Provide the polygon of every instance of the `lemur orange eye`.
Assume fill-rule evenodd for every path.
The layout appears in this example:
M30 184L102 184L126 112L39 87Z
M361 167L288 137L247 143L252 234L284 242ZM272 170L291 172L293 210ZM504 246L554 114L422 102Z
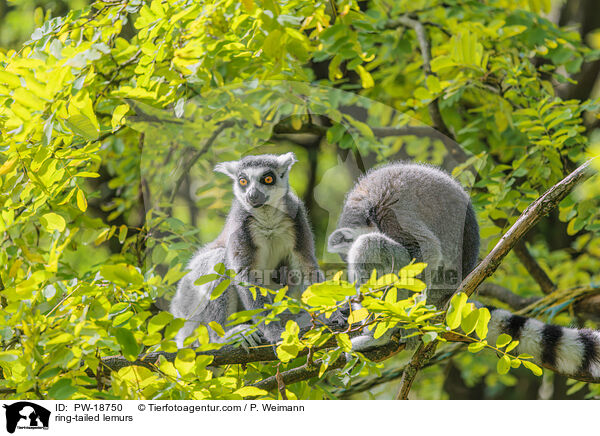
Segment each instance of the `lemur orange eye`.
M247 179L243 178L239 179L239 184L242 186L246 186L248 183Z
M272 184L273 182L273 177L271 176L267 176L264 178L264 182L267 184Z

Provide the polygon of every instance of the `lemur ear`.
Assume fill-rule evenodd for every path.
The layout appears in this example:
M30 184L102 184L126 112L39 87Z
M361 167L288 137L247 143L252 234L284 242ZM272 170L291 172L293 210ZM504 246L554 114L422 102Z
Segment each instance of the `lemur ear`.
M237 172L239 165L239 161L230 161L228 162L223 162L216 165L214 169L215 172L223 173L233 179L237 178Z
M277 157L277 161L279 168L279 170L282 175L289 171L293 165L293 164L297 162L297 158L293 152L289 152L284 154Z
M328 238L328 252L334 253L347 254L354 241L355 237L355 233L352 229L348 228L339 228L334 231Z

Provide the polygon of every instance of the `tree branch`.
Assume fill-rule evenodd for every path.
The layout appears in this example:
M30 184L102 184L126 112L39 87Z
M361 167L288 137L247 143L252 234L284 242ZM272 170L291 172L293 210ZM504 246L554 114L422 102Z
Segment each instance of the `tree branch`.
M406 365L398 368L393 368L382 371L382 375L379 377L374 377L366 379L358 380L346 388L334 391L334 394L341 399L347 398L355 394L367 391L378 385L392 381L401 378L406 368ZM453 345L452 349L442 352L437 353L434 357L423 365L422 369L438 364L450 358L463 351L463 344L458 343Z
M556 290L556 286L531 254L523 241L518 242L513 249L513 250L521 262L540 287L543 293L547 295Z
M541 218L557 206L559 202L563 199L573 190L576 185L592 175L588 170L591 160L589 160L547 191L527 208L508 231L504 234L498 243L492 250L461 283L455 293L462 292L470 296L485 279L493 274L504 258L509 252Z
M403 126L401 127L371 127L374 136L380 138L394 136L415 136L421 138L428 138L440 140L449 152L457 162L463 162L467 160L468 156L456 141L433 127L427 126ZM311 123L305 123L299 129L295 129L291 126L287 124L277 124L273 129L273 133L277 135L302 134L311 134L321 136L325 136L328 129L327 127Z
M477 288L478 295L491 298L494 298L506 304L514 310L520 310L540 300L540 297L523 297L516 294L503 286L492 283L484 282Z
M461 283L455 293L463 292L470 297L480 284L495 271L505 256L539 220L557 206L559 202L569 194L579 182L592 175L587 171L591 160L589 160L564 179L551 188L527 208L486 257ZM439 342L435 340L426 345L422 344L417 350L403 374L397 399L407 399L413 382L419 370L431 359ZM589 378L588 374L577 374L572 377L580 380ZM547 367L556 372L555 368Z
M210 365L213 366L219 366L231 364L244 364L262 361L274 361L278 359L271 345L263 347L252 348L248 351L244 350L241 346L226 345L216 350L204 351L197 352L195 356L212 356L213 360ZM159 352L152 352L140 356L134 361L130 361L121 356L110 356L102 358L103 365L110 370L117 371L125 367L132 366L143 366L152 370L161 355L171 362L175 360L177 353Z
M218 366L236 364L244 364L265 361L276 361L278 359L272 343L265 343L247 350L240 346L234 345L224 345L215 350L200 351L196 352L196 356L213 356L213 361L209 364L212 366ZM121 356L110 356L102 358L102 364L108 369L115 371L126 367L135 365L153 369L160 356L165 357L167 361L174 361L176 357L177 353L161 352L153 352L141 355L134 361L130 361ZM332 337L316 350L330 348L337 345L336 337ZM304 349L297 356L302 356L308 354L308 349ZM305 327L302 331L302 335L311 329ZM331 328L335 330L336 326L329 326Z
M306 365L289 370L279 374L285 386L310 379L319 375L320 367L323 362L320 359L310 366L306 366ZM279 383L277 375L266 378L250 386L252 386L269 391L278 389ZM325 372L329 372L343 367L346 363L346 357L342 354L337 360L328 366Z
M282 378L285 385L291 384L311 379L319 375L320 367L323 362L322 360L316 360L313 365L306 365L280 373L280 377ZM397 340L393 340L382 346L362 353L370 360L375 361L386 360L405 348L405 344L401 343ZM277 375L265 379L252 385L261 389L270 391L278 388L279 384ZM342 368L347 362L346 354L341 354L339 358L334 362L330 363L325 372L329 372L336 369Z
M437 341L433 341L427 344L421 343L419 347L413 356L403 372L398 393L395 400L407 400L410 390L418 372L421 369L429 362L434 355L436 349L439 342Z

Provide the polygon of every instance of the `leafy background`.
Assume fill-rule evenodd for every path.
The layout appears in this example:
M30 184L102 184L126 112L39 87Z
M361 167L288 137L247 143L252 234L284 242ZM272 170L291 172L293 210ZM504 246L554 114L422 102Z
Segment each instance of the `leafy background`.
M181 322L162 312L194 248L218 234L231 198L228 182L210 172L215 163L257 151L295 151L299 158L291 182L308 207L317 239L317 256L327 264L338 261L325 253L324 242L334 223L343 195L360 172L378 163L399 158L430 162L450 170L470 191L481 228L483 257L529 203L600 149L599 123L600 20L593 0L380 1L182 1L0 1L0 282L1 392L10 398L239 398L257 393L244 386L275 373L276 364L233 365L213 372L207 359L182 351L174 362L161 361L157 372L133 366L101 378L101 357L117 354L132 358L142 351L175 351L172 339ZM564 325L595 326L600 260L597 175L581 186L527 236L528 249L563 295L544 298L532 311L537 318ZM498 358L491 352L475 354L464 351L422 372L410 395L415 398L573 398L598 395L598 388L545 373L540 379L522 368L500 375L496 370ZM295 398L327 398L351 395L353 382L402 366L410 354L403 353L381 365L360 361L342 372L288 387ZM523 297L545 296L522 263L512 253L490 280ZM380 384L354 397L389 398L395 394L395 383ZM431 46L431 62L424 62L423 49L413 22L422 23ZM585 286L587 300L568 291ZM410 135L407 127L434 126ZM299 358L284 364L283 369L301 365ZM435 135L434 130L443 132L451 141Z

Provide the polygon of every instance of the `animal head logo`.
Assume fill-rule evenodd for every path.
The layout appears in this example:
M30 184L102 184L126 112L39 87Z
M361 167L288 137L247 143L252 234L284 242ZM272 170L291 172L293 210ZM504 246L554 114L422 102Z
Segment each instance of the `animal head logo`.
M14 433L17 428L34 429L48 429L51 412L45 408L34 403L25 401L21 401L8 405L4 405L6 416L6 428L9 433Z

